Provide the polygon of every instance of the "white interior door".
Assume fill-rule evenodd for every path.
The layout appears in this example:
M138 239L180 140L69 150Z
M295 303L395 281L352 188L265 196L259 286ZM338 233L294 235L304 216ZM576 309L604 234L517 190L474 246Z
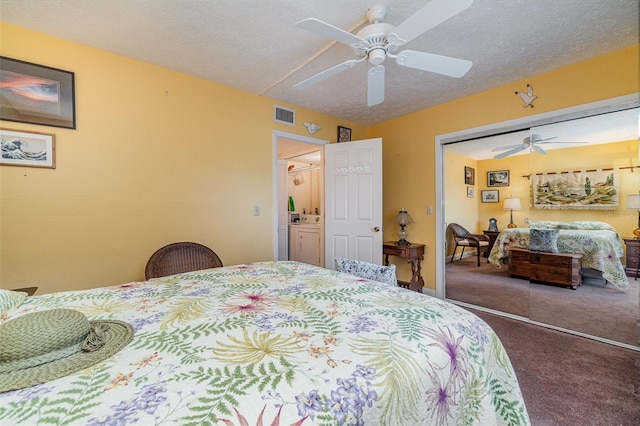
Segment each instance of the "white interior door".
M382 264L382 138L325 145L325 268L334 269L334 257L340 257L354 259L378 264Z

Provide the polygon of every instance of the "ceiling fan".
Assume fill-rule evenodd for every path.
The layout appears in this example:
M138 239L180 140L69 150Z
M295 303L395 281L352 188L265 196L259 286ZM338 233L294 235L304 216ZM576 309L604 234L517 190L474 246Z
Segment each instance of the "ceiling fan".
M369 23L355 34L348 32L317 19L310 18L299 21L296 26L321 36L333 39L354 48L357 58L343 62L319 73L293 86L297 89L304 89L340 72L353 67L366 59L372 66L368 72L368 106L373 106L384 102L385 69L382 64L387 57L395 59L399 65L458 78L464 76L472 65L471 61L411 50L403 50L396 54L398 48L427 31L465 10L472 4L472 0L433 0L396 27L390 24L381 22L386 14L385 6L380 5L369 8L365 15Z
M494 148L491 152L506 151L494 156L494 158L499 159L529 149L546 156L546 151L538 145L551 143L558 144L583 144L588 142L548 142L558 137L541 138L543 137L538 134L533 134L523 139L523 143L518 145L512 145Z

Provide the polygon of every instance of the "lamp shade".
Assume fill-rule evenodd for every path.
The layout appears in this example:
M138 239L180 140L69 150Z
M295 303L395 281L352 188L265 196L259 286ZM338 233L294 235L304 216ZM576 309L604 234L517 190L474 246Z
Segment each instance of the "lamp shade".
M397 225L405 225L414 223L413 219L411 217L408 213L404 208L402 208L395 217L392 222L393 223Z
M504 198L504 202L503 206L504 210L520 210L521 208L520 199L515 197Z
M640 210L640 194L631 194L627 195L627 200L626 207L627 209L631 209Z

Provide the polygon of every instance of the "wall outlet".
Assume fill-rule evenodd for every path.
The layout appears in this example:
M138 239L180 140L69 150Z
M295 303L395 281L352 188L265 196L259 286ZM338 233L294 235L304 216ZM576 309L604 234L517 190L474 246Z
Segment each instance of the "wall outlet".
M525 223L529 224L530 222L530 221L529 217L525 217Z
M430 205L428 205L427 208L427 214L429 215L433 214L433 207Z
M256 205L255 207L254 205L253 211L253 215L256 216L260 216L260 206Z

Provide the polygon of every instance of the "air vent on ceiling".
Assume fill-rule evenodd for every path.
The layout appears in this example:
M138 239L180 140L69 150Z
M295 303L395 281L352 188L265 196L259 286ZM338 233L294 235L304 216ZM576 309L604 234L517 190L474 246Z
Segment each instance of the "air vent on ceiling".
M290 109L285 108L274 104L274 121L293 126L295 126L295 111Z

